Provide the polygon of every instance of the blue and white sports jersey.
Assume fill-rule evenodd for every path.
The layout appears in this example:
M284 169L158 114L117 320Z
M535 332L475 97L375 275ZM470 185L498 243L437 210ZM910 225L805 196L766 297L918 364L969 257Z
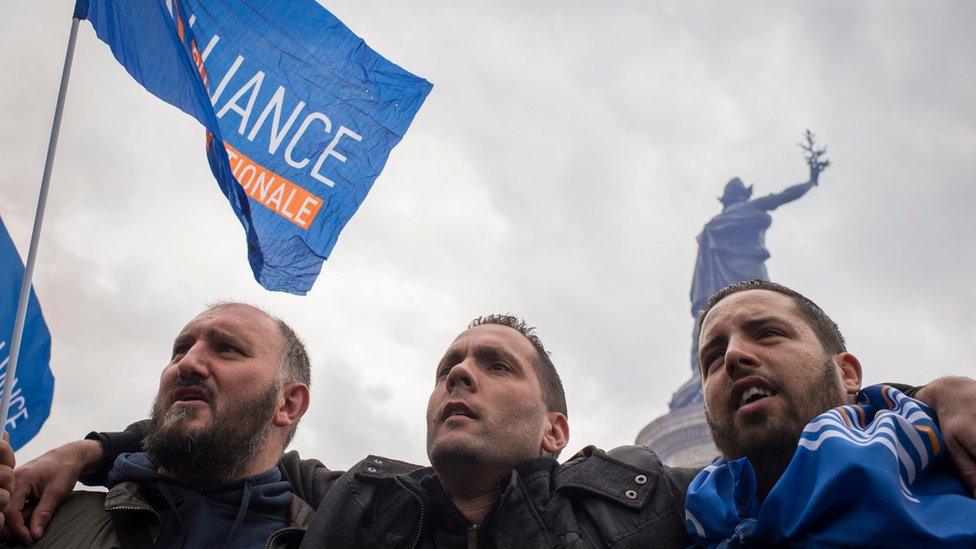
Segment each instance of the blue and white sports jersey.
M934 414L928 407L889 386L875 385L860 391L857 404L831 409L813 420L805 427L791 463L763 502L756 497L756 476L746 457L731 461L719 460L701 472L690 485L686 499L686 525L696 545L712 547L784 543L803 546L905 546L976 547L976 501L971 497L946 455L946 448Z

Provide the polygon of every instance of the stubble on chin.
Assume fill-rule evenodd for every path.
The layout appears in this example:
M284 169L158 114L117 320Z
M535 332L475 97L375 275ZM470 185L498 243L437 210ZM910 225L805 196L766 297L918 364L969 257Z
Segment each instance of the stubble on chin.
M469 433L449 432L438 433L434 438L428 440L428 457L432 465L438 469L468 467L484 458L485 450L476 438ZM442 424L441 429L446 429Z

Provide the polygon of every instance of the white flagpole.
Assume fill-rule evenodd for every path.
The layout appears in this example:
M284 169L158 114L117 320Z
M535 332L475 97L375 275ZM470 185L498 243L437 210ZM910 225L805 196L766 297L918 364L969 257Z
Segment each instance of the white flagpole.
M3 427L2 431L6 431L6 424L19 355L37 250L45 209L66 94L80 20L73 17L67 48L46 159L25 269L24 276L22 281L11 342L11 346L0 406L0 423Z

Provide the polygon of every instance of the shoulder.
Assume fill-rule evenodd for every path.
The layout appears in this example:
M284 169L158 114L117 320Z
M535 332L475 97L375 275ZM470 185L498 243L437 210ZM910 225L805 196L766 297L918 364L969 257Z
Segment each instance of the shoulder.
M304 544L312 546L345 547L369 547L390 545L396 539L405 543L414 537L416 524L424 517L420 481L425 476L434 474L431 468L371 454L354 465L336 481L326 497L321 503L305 537Z
M62 503L47 530L50 531L56 528L68 526L76 522L107 523L111 521L110 515L104 508L106 493L91 491L74 491Z
M342 476L343 472L331 470L320 461L316 459L303 459L295 450L283 454L279 461L279 469L282 474L282 478L291 484L295 495L309 503L313 508L317 508L318 504L332 487L336 480Z
M632 502L639 500L660 483L670 483L686 484L698 473L698 469L675 468L665 465L651 448L638 445L624 445L605 451L594 446L588 446L579 452L558 468L555 474L557 486L585 484L601 491L611 491L616 495L623 489L624 498ZM628 489L637 494L637 498L628 497Z
M628 544L663 546L685 546L687 541L683 521L683 488L676 482L689 474L682 471L676 476L676 470L663 464L658 456L648 447L631 445L618 447L607 451L591 446L585 448L557 469L553 483L554 489L573 502L573 506L582 512L603 541L611 545L626 540Z
M112 522L111 516L104 508L105 492L75 491L63 501L45 531L44 537L30 547L37 548L80 547L120 547ZM21 545L5 541L0 547L21 547Z
M362 507L369 506L377 496L391 497L397 494L406 495L403 491L403 486L410 485L416 490L422 478L434 474L432 468L375 455L369 455L354 465L337 480L330 495L331 501L354 501Z
M365 477L380 478L414 473L421 470L429 469L431 468L406 462L375 455L370 455L365 458L350 468L349 473Z

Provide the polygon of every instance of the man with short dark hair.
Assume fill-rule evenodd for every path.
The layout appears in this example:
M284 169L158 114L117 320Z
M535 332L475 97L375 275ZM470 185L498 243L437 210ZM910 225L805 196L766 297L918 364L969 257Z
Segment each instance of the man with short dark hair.
M109 493L74 492L54 516L38 543L43 546L129 547L140 546L179 547L297 547L312 513L276 465L309 403L309 361L302 342L285 323L254 307L238 303L223 303L210 307L188 323L174 341L171 359L162 371L159 388L142 445L143 451L117 456L107 473ZM19 506L25 497L58 498L56 491L35 489L28 484L21 487ZM39 539L39 531L28 532L22 522L7 523L13 533L27 543Z
M561 382L543 345L533 329L511 315L492 315L474 320L450 345L435 368L434 386L427 408L427 451L432 467L420 467L376 456L361 461L335 483L320 505L305 542L334 547L518 547L687 546L688 539L681 526L681 495L693 472L666 468L649 449L631 446L605 452L590 446L560 466L554 458L568 443L569 428Z
M698 545L804 543L823 546L907 544L920 547L932 543L968 546L976 543L976 503L944 456L946 443L930 409L891 386L875 386L861 391L861 364L849 351L836 324L814 302L783 285L757 280L730 286L712 296L702 314L699 358L709 427L723 458L701 472L690 486L686 503L689 531ZM955 453L960 472L969 470L965 452ZM942 398L952 395L942 386Z

